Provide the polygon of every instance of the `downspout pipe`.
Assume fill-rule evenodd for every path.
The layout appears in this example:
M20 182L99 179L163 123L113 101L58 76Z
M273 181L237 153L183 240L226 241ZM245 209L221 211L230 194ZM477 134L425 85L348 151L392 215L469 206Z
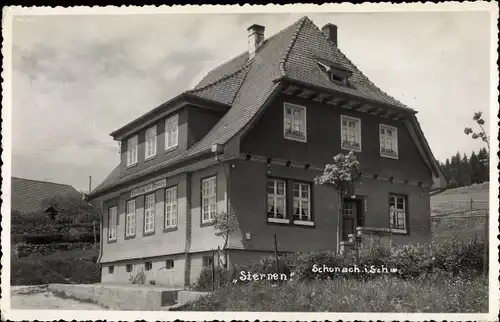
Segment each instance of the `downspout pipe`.
M223 149L221 145L219 144L214 144L212 147L212 152L214 152L215 159L219 164L222 170L222 172L226 181L226 221L229 221L230 209L230 185L229 176L224 166L224 162L222 161L220 157L223 153ZM224 264L227 268L228 262L228 258L226 248L227 248L227 244L226 244L224 249L224 258L225 262ZM229 241L229 233L228 231L227 242Z

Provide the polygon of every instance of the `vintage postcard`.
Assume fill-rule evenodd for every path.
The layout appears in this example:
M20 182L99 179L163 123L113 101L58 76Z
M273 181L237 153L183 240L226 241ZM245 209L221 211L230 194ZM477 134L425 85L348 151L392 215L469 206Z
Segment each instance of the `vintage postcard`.
M262 6L62 7L4 7L2 23L3 46L2 100L2 318L13 320L234 320L243 316L249 320L496 320L499 312L498 253L498 28L498 5L482 1L402 4L354 4Z

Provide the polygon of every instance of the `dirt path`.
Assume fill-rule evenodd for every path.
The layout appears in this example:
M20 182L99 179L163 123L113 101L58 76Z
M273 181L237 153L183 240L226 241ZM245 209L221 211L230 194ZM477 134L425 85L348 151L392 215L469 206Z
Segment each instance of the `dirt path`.
M47 290L47 288L42 286L13 286L11 289L11 309L50 309L79 310L105 310L105 309L95 304L78 301L71 299L65 299L57 297Z

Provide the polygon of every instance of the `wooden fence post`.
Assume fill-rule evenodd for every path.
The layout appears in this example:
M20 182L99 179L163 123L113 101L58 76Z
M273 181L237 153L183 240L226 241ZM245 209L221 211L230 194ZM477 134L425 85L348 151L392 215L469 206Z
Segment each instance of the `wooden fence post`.
M275 249L276 265L277 272L278 274L280 273L279 264L279 258L278 254L277 239L276 234L274 234L274 241Z
M212 292L214 292L215 288L215 258L214 249L212 249Z
M488 250L489 252L489 211L484 209L485 213L485 223L484 221L485 229L485 240L484 244L483 265L483 271L484 275L487 275L489 263Z
M219 274L218 279L218 287L222 286L221 285L221 275L222 273L220 267L220 246L218 246L217 255L217 264L218 276Z

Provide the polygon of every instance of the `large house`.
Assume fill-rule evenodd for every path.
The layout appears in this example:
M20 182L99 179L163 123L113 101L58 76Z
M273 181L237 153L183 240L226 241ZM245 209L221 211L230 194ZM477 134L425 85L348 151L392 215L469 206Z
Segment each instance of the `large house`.
M275 235L279 252L331 250L350 245L349 234L358 228L364 233L391 234L394 242L403 243L427 242L430 238L430 188L443 186L445 178L429 147L413 110L376 87L339 49L336 26L328 23L321 30L306 16L266 40L263 26L253 25L248 28L248 50L210 71L195 87L173 98L111 133L112 138L121 143L121 162L91 194L91 198L100 202L103 212L101 252L102 283L128 283L130 277L142 271L157 284L185 287L194 283L205 265L211 265L212 251L224 246L224 238L215 234L213 219L218 212L227 212L235 216L237 229L230 234L227 245L228 265L250 262L273 252ZM353 197L347 198L341 212L337 195L332 188L314 185L314 179L336 154L354 150L361 166L362 178Z

